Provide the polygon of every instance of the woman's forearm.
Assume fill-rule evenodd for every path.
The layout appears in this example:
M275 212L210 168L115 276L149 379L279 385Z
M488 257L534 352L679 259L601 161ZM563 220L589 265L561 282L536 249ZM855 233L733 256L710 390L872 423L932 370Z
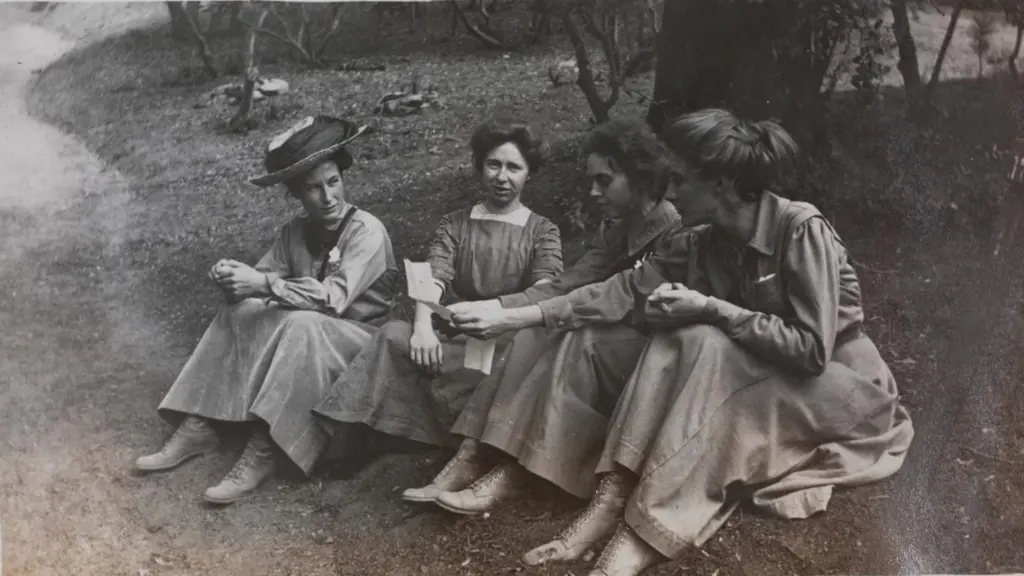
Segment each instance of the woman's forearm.
M531 305L529 306L507 309L506 314L515 330L519 330L544 325L544 320L541 308L537 305Z
M432 311L429 307L422 303L417 302L415 306L413 327L415 332L428 331L432 331L433 329L432 321L431 317Z

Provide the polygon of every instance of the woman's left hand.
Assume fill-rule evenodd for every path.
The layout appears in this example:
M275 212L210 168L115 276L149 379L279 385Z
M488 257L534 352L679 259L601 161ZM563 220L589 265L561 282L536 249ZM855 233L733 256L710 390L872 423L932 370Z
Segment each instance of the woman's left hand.
M688 321L686 320L696 321L703 317L708 300L706 295L686 287L682 284L674 283L660 285L648 298L648 302L667 317L675 320Z
M477 313L492 310L501 310L502 308L500 301L496 299L491 300L469 301L456 302L446 307L454 315L473 315Z
M228 294L236 298L244 298L265 295L267 291L267 280L264 274L245 264L229 260L227 264L231 269L224 275L221 285Z
M520 327L517 321L518 316L512 313L510 309L487 307L477 307L467 311L453 310L452 323L458 330L469 336L480 339L491 339L510 331L517 331Z

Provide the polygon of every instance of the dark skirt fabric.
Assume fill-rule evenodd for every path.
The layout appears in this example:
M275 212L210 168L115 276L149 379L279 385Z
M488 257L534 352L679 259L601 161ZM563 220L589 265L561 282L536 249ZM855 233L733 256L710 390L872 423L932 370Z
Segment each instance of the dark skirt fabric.
M403 321L393 321L383 326L363 352L354 359L346 372L336 379L327 395L314 411L318 421L342 442L345 434L337 424L361 424L383 433L435 446L452 446L458 442L450 430L485 374L464 368L466 337L446 338L442 336L443 362L441 374L433 375L425 374L411 361L410 354L411 324ZM504 351L512 335L497 339L491 372L500 368Z

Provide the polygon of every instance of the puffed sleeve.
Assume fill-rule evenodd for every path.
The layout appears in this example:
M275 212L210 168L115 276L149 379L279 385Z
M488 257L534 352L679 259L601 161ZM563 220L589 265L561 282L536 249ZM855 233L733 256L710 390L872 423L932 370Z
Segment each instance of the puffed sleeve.
M534 240L533 259L531 267L532 275L532 284L542 281L551 280L563 272L563 266L562 247L559 230L555 224L545 218L537 228L537 235Z
M338 243L339 255L338 260L327 264L327 273L322 283L313 277L291 278L271 278L270 289L275 300L284 305L297 309L318 311L339 318L350 305L387 271L387 235L382 225L357 220L351 222Z
M613 263L613 254L608 244L606 227L603 223L593 238L587 251L574 265L550 281L533 286L520 293L500 296L499 300L503 308L512 308L532 305L568 293L581 286L604 280L607 276L607 271Z
M443 216L435 232L433 241L429 249L427 261L430 265L433 278L441 288L444 295L451 294L451 284L455 276L455 262L458 252L458 235L456 229L456 222L453 213Z
M840 266L838 249L831 228L820 218L812 218L797 227L790 240L783 263L785 297L791 305L794 315L791 322L775 315L752 311L716 298L709 298L706 310L710 321L728 334L734 341L769 360L809 375L821 375L830 361L836 337L840 290Z

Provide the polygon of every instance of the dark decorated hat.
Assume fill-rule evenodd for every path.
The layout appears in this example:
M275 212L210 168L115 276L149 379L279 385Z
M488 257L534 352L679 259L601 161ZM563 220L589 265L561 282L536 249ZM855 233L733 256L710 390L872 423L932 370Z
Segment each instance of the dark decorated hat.
M267 147L264 162L267 174L249 179L250 183L263 187L271 186L301 175L344 149L345 145L367 130L367 126L360 126L348 120L322 115L307 117L271 140ZM346 155L345 165L339 165L339 170L346 170L351 164L351 156Z

